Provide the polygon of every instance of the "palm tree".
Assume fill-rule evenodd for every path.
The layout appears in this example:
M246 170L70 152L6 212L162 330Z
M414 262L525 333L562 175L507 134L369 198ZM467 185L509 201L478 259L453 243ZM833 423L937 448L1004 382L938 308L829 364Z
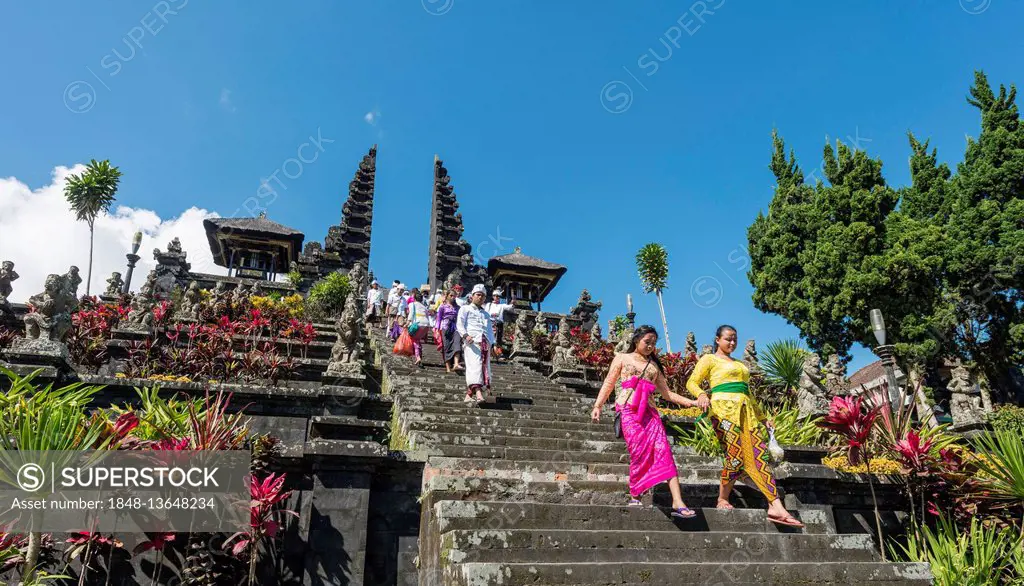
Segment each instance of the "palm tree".
M665 338L666 351L671 354L671 349L667 321L662 298L662 290L667 287L668 269L668 255L666 249L659 243L650 243L641 247L636 256L636 260L639 276L645 293L655 292L657 298L662 319Z
M798 385L803 369L803 361L808 351L795 339L787 339L768 343L760 361L760 365L765 374L765 379L770 385L781 388L786 394Z
M107 211L114 200L121 174L118 167L111 166L108 159L98 163L94 158L82 174L69 176L63 192L78 220L86 222L89 227L90 235L89 259L86 283L86 295L89 295L93 260L94 224L99 213Z

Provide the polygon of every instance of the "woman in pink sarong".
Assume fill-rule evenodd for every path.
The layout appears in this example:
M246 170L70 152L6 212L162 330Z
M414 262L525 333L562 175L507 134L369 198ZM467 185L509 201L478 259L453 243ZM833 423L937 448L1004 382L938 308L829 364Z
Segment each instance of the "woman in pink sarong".
M653 327L644 325L633 333L627 352L615 356L591 413L593 422L599 421L602 407L610 396L617 382L621 382L621 389L616 396L615 409L620 416L622 433L630 456L629 479L632 507L641 505L639 498L645 491L662 482L668 482L672 500L672 517L691 518L697 514L687 507L682 499L677 469L661 418L653 402L655 389L666 400L684 407L696 406L697 402L669 390L663 368L657 357L657 333Z

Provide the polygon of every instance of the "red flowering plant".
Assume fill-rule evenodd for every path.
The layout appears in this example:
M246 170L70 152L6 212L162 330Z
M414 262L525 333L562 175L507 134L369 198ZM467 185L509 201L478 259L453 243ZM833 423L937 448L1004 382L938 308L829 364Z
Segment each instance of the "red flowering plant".
M873 484L873 477L870 466L871 455L868 443L879 410L878 406L866 407L860 397L851 397L835 396L830 404L828 414L816 423L821 427L827 429L846 441L847 445L847 459L851 465L858 465L862 458L866 466L867 476L873 501L881 554L884 562L886 556L884 544L885 540Z
M256 564L259 558L259 550L261 546L267 546L267 542L276 538L281 528L281 516L288 515L299 516L296 512L279 508L279 504L291 497L292 491L283 489L286 478L285 474L277 475L272 473L260 480L253 476L248 477L251 495L250 508L250 529L246 532L238 532L227 539L222 546L226 549L230 548L233 555L237 556L247 552L249 556L249 584L255 584Z
M573 355L583 364L596 370L599 378L604 378L614 358L614 344L594 338L590 333L578 326L570 329L569 333L572 344Z
M66 540L67 547L63 553L68 564L77 558L81 558L82 567L81 572L82 581L86 583L87 575L91 572L102 571L108 575L112 574L111 564L115 551L124 547L123 542L112 535L104 535L95 532L80 531L72 532ZM95 564L98 560L102 560L102 564Z
M20 533L11 533L0 530L0 575L25 562L24 551L28 545L28 536Z
M83 297L78 310L72 314L72 325L65 340L73 362L93 372L108 360L107 342L111 337L111 332L127 314L128 308L122 305L100 303L96 296Z

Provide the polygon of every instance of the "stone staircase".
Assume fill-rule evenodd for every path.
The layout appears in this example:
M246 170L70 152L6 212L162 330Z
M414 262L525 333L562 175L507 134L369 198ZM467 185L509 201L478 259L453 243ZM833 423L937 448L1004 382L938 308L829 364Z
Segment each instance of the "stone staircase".
M927 565L882 562L870 533L839 533L829 504L790 508L808 526L801 531L767 522L764 499L752 489L738 485L735 511L715 510L719 462L674 445L685 500L700 513L691 521L669 517L670 495L663 484L646 497L644 507L628 507L628 459L623 442L613 436L610 408L597 425L588 418L593 399L552 382L529 369L510 363L493 364L495 401L479 405L462 403L464 376L444 373L439 353L429 342L424 344L424 370L413 367L412 360L391 355L389 343L375 332L372 341L384 381L383 386L394 400L391 435L392 446L420 453L425 457L418 560L420 586L714 584L931 584Z

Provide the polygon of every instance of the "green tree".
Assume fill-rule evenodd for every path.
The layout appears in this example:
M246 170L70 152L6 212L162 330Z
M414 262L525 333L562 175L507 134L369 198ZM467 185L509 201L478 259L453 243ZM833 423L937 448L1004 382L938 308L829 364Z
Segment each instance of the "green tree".
M760 310L781 315L800 330L809 347L822 354L836 352L845 359L853 342L874 346L867 319L870 308L881 309L899 358L907 363L916 388L926 370L941 358L960 357L980 366L994 386L1008 389L1009 366L1024 359L1024 140L1013 88L994 91L979 71L967 101L981 111L982 130L978 140L969 139L966 154L954 175L928 143L909 134L911 185L895 191L883 179L881 161L842 145L824 147L824 179L808 185L791 151L787 158L783 140L775 133L770 167L778 182L766 215L760 213L748 230L754 303Z
M665 339L666 351L671 354L668 326L662 296L663 289L667 288L668 270L668 255L666 249L660 243L649 243L641 248L636 255L636 260L639 276L645 293L655 292L663 324Z
M107 211L114 200L121 174L119 167L111 166L108 159L98 163L94 158L81 174L69 176L63 192L78 220L86 222L90 232L89 261L86 282L86 296L90 291L93 257L94 235L94 223L99 214Z

